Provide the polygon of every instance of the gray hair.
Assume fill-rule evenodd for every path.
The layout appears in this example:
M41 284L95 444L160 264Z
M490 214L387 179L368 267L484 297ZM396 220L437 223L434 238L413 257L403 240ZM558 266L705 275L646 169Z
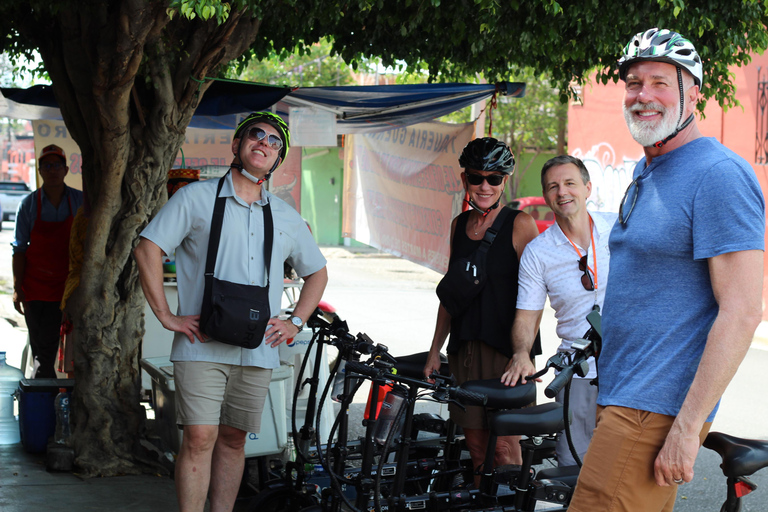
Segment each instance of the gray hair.
M570 164L574 165L579 169L583 182L585 185L590 182L590 176L586 167L581 159L568 155L559 155L548 160L543 166L541 172L541 179L542 189L545 189L545 177L548 170L553 167Z

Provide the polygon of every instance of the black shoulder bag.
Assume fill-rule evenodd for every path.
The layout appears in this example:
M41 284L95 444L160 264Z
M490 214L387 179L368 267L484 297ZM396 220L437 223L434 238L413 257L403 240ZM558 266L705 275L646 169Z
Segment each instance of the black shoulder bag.
M266 328L271 315L269 301L269 284L270 264L273 241L273 220L269 203L263 207L265 236L264 245L264 257L266 268L267 282L265 287L234 283L214 278L214 272L220 239L226 200L226 197L219 197L225 178L221 177L218 187L212 220L205 271L205 288L200 319L200 324L202 332L219 342L251 349L258 347L262 343Z
M437 286L436 291L442 305L453 318L457 317L464 313L486 284L487 279L486 268L486 261L487 253L510 212L509 208L503 207L491 227L488 228L476 251L467 257L455 258L449 265L448 271Z

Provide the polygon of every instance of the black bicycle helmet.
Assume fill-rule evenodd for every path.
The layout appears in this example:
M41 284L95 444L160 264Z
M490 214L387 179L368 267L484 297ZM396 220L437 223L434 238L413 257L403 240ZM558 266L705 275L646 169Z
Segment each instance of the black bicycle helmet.
M462 168L480 171L498 172L510 175L514 172L515 164L514 156L508 146L503 142L491 137L485 137L483 138L477 138L469 142L464 148L459 158L459 164Z

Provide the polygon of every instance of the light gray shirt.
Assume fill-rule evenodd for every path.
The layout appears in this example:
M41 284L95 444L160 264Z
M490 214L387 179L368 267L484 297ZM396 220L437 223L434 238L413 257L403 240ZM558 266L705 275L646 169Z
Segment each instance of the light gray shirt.
M272 317L279 315L283 288L283 262L287 260L300 276L310 275L325 267L326 262L302 217L288 204L262 188L262 200L249 205L235 195L231 174L227 174L220 196L227 197L218 254L214 273L215 277L235 283L262 286L266 285L266 268L264 260L264 226L263 205L270 203L274 224L274 235L269 282L269 298ZM204 290L204 274L212 215L218 182L217 178L187 185L176 192L140 235L159 246L167 256L175 251L179 305L177 315L200 315ZM276 368L280 365L278 350L263 343L255 349L246 349L214 341L190 343L185 334L175 333L171 355L171 361L203 361L268 368Z
M573 340L583 337L590 326L586 319L595 304L603 306L610 262L610 254L608 244L611 229L617 217L616 213L593 212L588 212L593 221L594 253L590 242L588 247L577 246L582 256L586 253L591 276L595 282L595 252L597 265L597 288L593 291L586 291L581 283L583 272L579 270L579 256L560 227L556 222L527 245L520 262L517 309L537 311L543 309L548 295L557 320L556 332L561 341L559 350L570 350ZM590 371L586 378L593 379L596 375L594 361L590 358Z

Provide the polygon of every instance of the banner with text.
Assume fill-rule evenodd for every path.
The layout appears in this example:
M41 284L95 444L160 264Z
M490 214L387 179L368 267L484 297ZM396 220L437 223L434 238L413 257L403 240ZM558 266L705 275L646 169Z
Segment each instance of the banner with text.
M232 129L215 129L187 128L185 141L173 164L174 168L188 168L201 170L201 179L221 176L227 171L232 160ZM82 159L80 149L70 135L63 121L53 120L33 121L35 154L39 154L42 148L50 144L55 144L61 147L67 156L69 171L65 181L68 185L82 190ZM268 185L270 191L287 202L300 212L301 196L301 147L292 147L285 161L274 174ZM33 189L43 182L37 174L37 182L30 184Z
M453 218L461 212L464 195L458 158L465 145L474 137L474 123L456 124L429 122L377 133L348 135L345 141L343 235L444 273L448 268L450 224Z

